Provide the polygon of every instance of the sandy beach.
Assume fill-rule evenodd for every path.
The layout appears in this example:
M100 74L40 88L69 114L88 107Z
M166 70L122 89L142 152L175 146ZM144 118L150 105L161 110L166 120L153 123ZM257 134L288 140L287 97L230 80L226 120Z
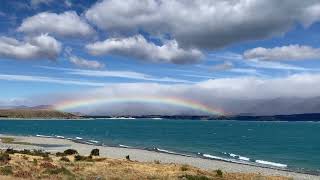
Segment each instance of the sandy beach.
M129 155L132 160L143 162L148 162L159 161L163 163L171 163L186 164L194 166L202 169L211 170L215 170L220 169L227 172L255 173L259 173L263 175L272 175L292 177L292 178L297 179L313 180L320 179L320 176L316 176L312 175L293 172L284 171L280 170L253 166L228 162L225 162L217 160L205 159L194 157L189 157L171 154L150 151L146 150L126 148L117 147L113 147L97 146L85 144L77 143L70 140L57 138L35 137L16 136L0 135L0 137L10 137L15 138L15 141L20 142L24 142L37 145L13 144L9 144L0 142L0 148L3 149L11 148L19 150L24 149L39 149L50 152L59 152L63 151L67 149L76 149L80 154L85 155L89 155L91 150L95 148L100 149L100 155L105 157L119 159L124 159L125 156Z

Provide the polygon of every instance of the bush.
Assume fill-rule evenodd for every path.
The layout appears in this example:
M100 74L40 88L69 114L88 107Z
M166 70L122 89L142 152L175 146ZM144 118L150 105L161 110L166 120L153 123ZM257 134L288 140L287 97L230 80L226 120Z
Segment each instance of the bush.
M184 175L180 177L181 179L192 180L209 180L211 179L207 177L202 175Z
M9 148L5 151L5 153L12 154L16 153L17 151L13 149Z
M161 162L158 160L154 160L155 165L156 164L160 164Z
M0 162L4 163L8 163L11 159L8 153L1 153L0 156Z
M76 155L74 158L75 161L93 161L92 158L92 156L86 156Z
M60 161L69 162L71 161L66 157L62 157L61 156Z
M222 177L223 176L223 172L219 169L217 171L216 170L217 176Z
M47 152L45 152L41 150L33 150L33 151L25 149L23 150L19 150L21 151L17 150L11 149L10 148L5 151L5 152L9 154L14 154L16 153L28 155L35 156L48 157L49 155L49 153Z
M72 149L68 149L64 151L64 154L67 155L71 155L78 154L77 150Z
M37 159L33 159L33 165L37 165L38 164L38 160Z
M0 167L0 174L5 175L12 175L13 174L12 167L10 166L3 166L5 167Z
M45 161L52 162L54 160L52 158L48 156L49 157L43 157L44 162Z
M62 152L57 152L56 155L58 157L66 156L66 154Z
M185 171L189 170L189 166L187 165L182 165L180 169L181 171Z
M64 167L60 167L62 168L58 168L48 169L44 172L51 175L53 175L62 174L70 176L74 176L72 172L71 172L67 169Z
M92 156L99 156L99 149L92 149L91 153L89 154Z

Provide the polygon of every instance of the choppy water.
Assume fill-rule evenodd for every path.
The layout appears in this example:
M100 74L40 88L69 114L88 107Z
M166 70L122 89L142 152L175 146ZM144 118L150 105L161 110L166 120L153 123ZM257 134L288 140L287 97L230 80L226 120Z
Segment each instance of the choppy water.
M255 122L233 121L208 121L186 120L156 120L146 119L124 120L109 120L63 120L59 121L47 120L21 120L17 121L9 120L0 120L0 134L27 135L38 135L53 136L61 138L69 138L90 143L116 146L154 149L170 153L174 152L209 158L221 159L235 161L233 160L257 164L262 164L275 167L304 170L320 171L320 123L312 122Z

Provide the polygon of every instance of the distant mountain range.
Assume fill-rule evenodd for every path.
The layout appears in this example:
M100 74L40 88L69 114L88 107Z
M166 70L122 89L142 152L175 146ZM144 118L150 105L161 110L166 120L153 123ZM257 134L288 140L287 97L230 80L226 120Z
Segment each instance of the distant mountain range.
M290 101L290 105L286 104L283 99L274 99L269 101L265 101L257 102L253 104L249 107L247 105L247 113L241 113L234 115L223 115L225 116L215 115L212 116L206 115L145 115L133 116L129 115L115 116L105 115L107 116L91 115L85 115L81 113L70 113L57 111L52 109L52 106L48 105L43 105L28 107L30 106L0 106L0 117L15 118L62 118L66 119L75 118L115 118L119 117L126 118L152 118L175 119L208 120L229 120L252 121L320 121L320 103L317 103L320 98L316 101L312 100L290 99L287 100ZM272 113L266 110L273 105L273 109L275 108L278 110L272 112ZM280 113L282 112L286 112L286 114ZM306 113L298 113L300 112L308 112ZM292 112L292 115L287 113Z

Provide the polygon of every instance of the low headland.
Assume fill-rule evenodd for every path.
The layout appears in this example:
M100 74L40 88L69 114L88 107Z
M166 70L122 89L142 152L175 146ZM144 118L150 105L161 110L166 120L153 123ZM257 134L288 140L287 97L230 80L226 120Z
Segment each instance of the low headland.
M17 178L32 179L97 179L191 179L200 179L205 180L209 179L228 180L234 179L249 180L257 179L270 180L305 179L320 179L319 176L288 171L279 169L275 169L209 159L150 151L141 149L135 149L124 147L95 146L95 145L79 143L75 141L66 139L58 138L15 136L1 135L0 150L0 179L13 179Z

